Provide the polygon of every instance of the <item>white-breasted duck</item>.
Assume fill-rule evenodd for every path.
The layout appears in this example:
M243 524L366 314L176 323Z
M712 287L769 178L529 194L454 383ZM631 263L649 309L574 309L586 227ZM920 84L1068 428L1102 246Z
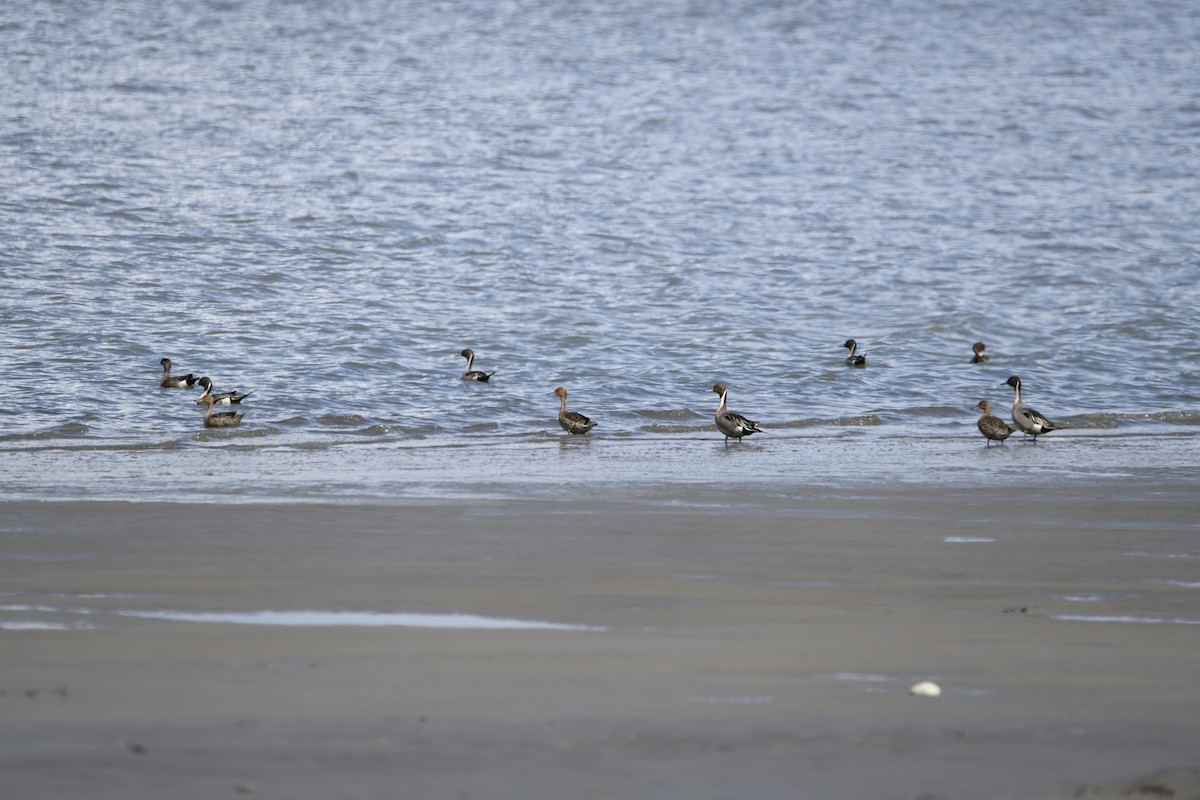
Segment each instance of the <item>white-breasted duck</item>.
M598 423L580 413L566 410L567 389L558 386L552 393L561 399L558 421L561 427L570 434L584 435Z
M486 373L481 371L473 370L474 351L468 348L461 351L460 355L468 360L462 376L462 380L484 382L488 382L494 373Z
M163 367L163 373L160 383L160 388L190 388L196 384L198 380L191 372L185 376L173 377L170 374L172 363L170 359L165 357L160 360L160 363Z
M1024 406L1021 395L1021 379L1015 375L1009 377L1005 383L1014 389L1014 400L1012 408L1012 417L1017 429L1027 436L1032 435L1036 444L1037 436L1057 429L1057 426L1050 422L1036 410Z
M215 405L226 405L239 404L253 392L241 393L236 391L217 393L212 392L212 382L206 375L198 380L198 384L204 388L204 392L201 397L194 401L198 404L206 402L205 398L211 396Z
M991 441L997 441L1002 444L1015 430L990 412L990 403L986 400L982 400L975 406L983 412L977 423L979 431L987 440L987 446L990 446Z
M716 425L726 438L726 443L730 437L737 439L756 433L763 432L758 422L750 420L740 414L727 409L727 386L722 383L715 383L711 390L720 395L720 401L715 413L715 421Z
M215 401L213 395L207 393L199 399L207 405L203 423L207 427L232 427L240 424L244 412L238 411L230 411L214 412Z
M987 363L989 361L989 357L983 354L986 348L985 342L977 342L972 345L973 357L970 363L975 364Z
M853 339L849 339L844 343L843 347L849 349L850 353L844 362L847 366L856 367L865 367L867 363L865 355L856 354L857 346L857 342Z

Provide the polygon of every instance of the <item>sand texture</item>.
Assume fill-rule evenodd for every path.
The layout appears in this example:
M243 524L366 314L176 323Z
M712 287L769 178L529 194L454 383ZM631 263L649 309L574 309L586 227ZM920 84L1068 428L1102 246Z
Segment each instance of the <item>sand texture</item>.
M776 497L636 492L566 501L368 505L101 503L10 503L1 505L0 798L431 798L887 798L1198 797L1200 754L1200 501L1191 486L1133 485L1004 491L928 487ZM454 629L441 624L452 614L573 626L565 629ZM324 624L237 624L260 611L325 613ZM359 623L388 614L425 614L423 626ZM913 697L908 688L921 679L938 683L940 697ZM187 620L199 614L229 614L231 622Z

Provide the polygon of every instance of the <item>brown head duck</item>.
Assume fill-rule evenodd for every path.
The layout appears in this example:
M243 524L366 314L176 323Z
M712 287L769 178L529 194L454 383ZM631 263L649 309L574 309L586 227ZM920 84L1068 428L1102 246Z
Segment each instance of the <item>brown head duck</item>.
M987 446L990 446L991 441L997 441L1002 444L1015 430L997 417L990 415L990 403L986 400L982 400L975 406L983 412L977 423L978 429L987 440Z
M170 359L165 357L160 360L160 363L163 367L163 373L160 383L160 388L190 388L196 384L198 380L194 375L190 373L185 376L173 377L170 374L172 363Z
M1050 422L1039 412L1023 405L1021 394L1021 380L1019 376L1010 376L1005 383L1014 389L1014 400L1012 408L1012 417L1017 429L1021 430L1026 436L1032 435L1036 444L1037 436L1058 429L1056 425Z
M715 413L715 422L717 427L726 437L725 442L731 437L740 440L742 437L762 432L758 422L750 420L740 414L728 410L726 403L727 397L727 386L722 383L715 383L710 391L720 395L720 401Z
M594 427L597 423L589 418L577 412L568 411L566 407L567 391L564 387L559 387L554 390L553 394L561 399L558 421L561 427L570 434L580 435L585 434Z
M203 423L207 427L232 427L240 424L244 412L238 411L230 411L214 412L215 398L210 394L205 394L199 400L207 405Z
M844 362L847 366L856 367L865 367L867 363L865 355L856 354L857 342L853 339L848 339L842 346L850 351Z
M482 382L488 382L494 373L489 373L473 370L473 365L474 351L468 348L461 351L460 355L468 360L462 376L462 380Z
M241 393L235 390L230 392L216 393L212 392L212 382L206 375L198 380L198 384L204 388L204 394L194 402L199 404L207 402L205 397L212 397L215 405L226 405L239 404L253 392Z

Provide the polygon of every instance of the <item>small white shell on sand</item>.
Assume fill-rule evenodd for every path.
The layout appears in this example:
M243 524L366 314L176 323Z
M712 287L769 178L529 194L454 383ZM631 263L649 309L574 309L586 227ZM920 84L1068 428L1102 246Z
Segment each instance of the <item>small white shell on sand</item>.
M932 697L938 697L941 693L941 689L938 684L931 681L921 681L910 687L910 694L917 696Z

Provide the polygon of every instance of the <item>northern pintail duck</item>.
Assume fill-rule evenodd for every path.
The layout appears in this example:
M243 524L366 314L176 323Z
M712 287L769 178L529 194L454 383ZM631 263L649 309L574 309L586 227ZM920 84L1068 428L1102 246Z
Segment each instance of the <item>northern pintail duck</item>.
M1038 435L1055 430L1057 426L1050 422L1041 414L1034 409L1025 407L1022 402L1021 393L1021 379L1017 376L1010 376L1005 383L1014 388L1014 400L1012 408L1012 417L1018 429L1026 435L1033 435L1035 444Z
M462 380L484 382L488 382L490 378L494 373L486 373L481 371L473 370L474 351L468 348L461 351L460 355L468 360L462 376Z
M160 383L160 388L190 388L195 385L198 379L191 373L185 376L177 377L172 377L170 374L172 363L170 359L165 357L160 360L160 363L163 367L163 374Z
M226 405L239 404L253 392L241 393L235 390L230 392L216 393L212 393L212 381L206 376L199 378L198 382L204 389L203 395L195 401L198 404L206 402L205 398L212 396L215 405Z
M865 355L856 355L857 342L853 339L849 339L844 343L843 347L849 349L850 352L844 363L848 366L857 367L865 367L867 362Z
M991 441L997 441L1002 444L1015 430L997 417L990 415L990 403L986 400L982 400L975 406L983 412L977 423L979 430L987 440L987 446L990 446Z
M722 383L715 383L711 390L720 395L720 401L715 413L715 422L717 427L725 436L726 443L730 437L737 439L762 431L758 423L727 409L727 387Z
M213 395L209 394L205 394L199 399L207 405L203 423L207 427L229 427L239 425L244 413L240 411L224 411L214 413L213 408L216 402Z
M970 363L975 364L986 363L989 361L989 357L983 354L987 346L982 342L977 342L972 345L973 357Z
M560 398L561 402L558 420L561 427L569 433L578 435L585 434L598 423L577 412L568 411L566 407L567 392L565 388L559 387L554 390L553 394Z

